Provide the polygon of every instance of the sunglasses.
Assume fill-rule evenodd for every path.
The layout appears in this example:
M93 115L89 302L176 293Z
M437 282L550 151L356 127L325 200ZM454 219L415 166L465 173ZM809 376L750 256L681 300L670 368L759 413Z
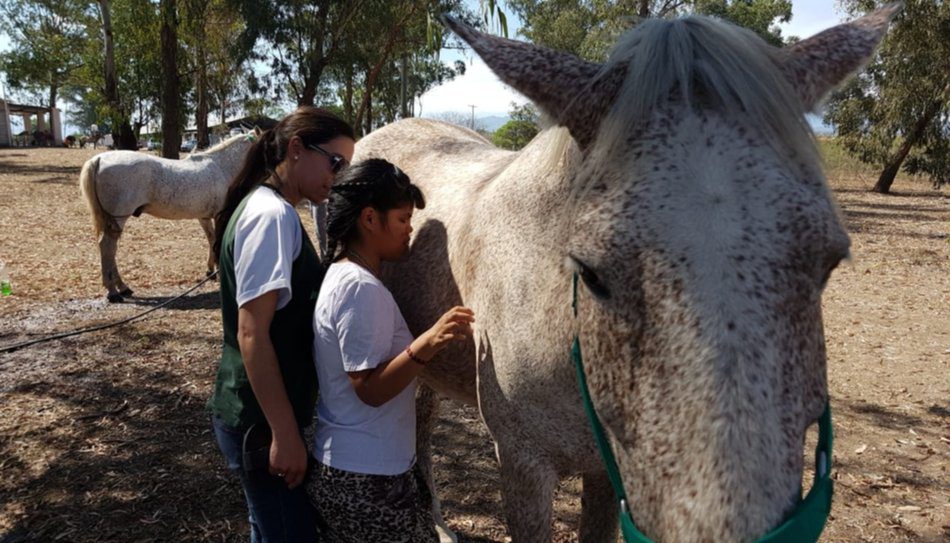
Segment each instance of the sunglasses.
M310 144L304 145L309 149L317 151L327 157L329 160L331 170L334 174L338 173L345 168L348 164L347 160L341 155L329 152L316 145Z

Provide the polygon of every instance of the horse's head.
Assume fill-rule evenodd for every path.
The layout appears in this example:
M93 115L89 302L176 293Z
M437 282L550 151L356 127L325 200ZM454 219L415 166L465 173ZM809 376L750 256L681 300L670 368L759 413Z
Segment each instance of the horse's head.
M581 154L571 174L575 195L565 255L581 277L578 326L593 401L611 439L635 521L645 533L663 541L750 541L778 525L800 499L804 435L827 403L826 364L820 298L831 271L848 253L849 241L831 201L804 113L870 57L897 8L892 6L783 49L772 48L750 32L716 20L695 17L672 21L646 21L626 35L603 66L566 54L481 34L449 20L450 24L504 81L526 94L571 132Z

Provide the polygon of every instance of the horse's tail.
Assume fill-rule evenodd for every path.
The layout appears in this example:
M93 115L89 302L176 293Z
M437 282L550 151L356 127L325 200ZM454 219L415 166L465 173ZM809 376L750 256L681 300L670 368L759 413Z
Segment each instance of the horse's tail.
M97 176L99 168L100 156L96 156L85 162L81 171L79 182L81 192L85 199L92 215L94 228L97 238L104 230L107 222L111 218L102 207L97 194Z

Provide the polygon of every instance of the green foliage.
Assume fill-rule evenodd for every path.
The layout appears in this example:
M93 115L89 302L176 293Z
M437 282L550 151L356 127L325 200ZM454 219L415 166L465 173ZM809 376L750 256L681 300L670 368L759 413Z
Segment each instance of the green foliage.
M519 150L529 143L538 133L538 129L536 125L528 121L520 120L510 120L494 132L492 139L492 143L498 147L511 150Z
M906 173L928 175L937 186L950 182L950 39L950 5L940 0L906 0L903 12L898 15L876 56L865 71L832 96L826 111L826 120L835 125L841 142L850 153L861 161L894 173L902 166ZM874 8L874 1L848 0L843 3L855 15Z
M492 136L492 143L498 147L511 150L519 150L529 143L539 132L539 114L537 109L531 102L520 106L512 101L509 113L510 120L499 128Z
M7 82L11 89L29 94L46 93L47 104L53 108L61 89L72 82L75 73L82 64L82 60L77 53L82 50L87 27L93 19L87 3L76 0L64 0L56 2L37 0L12 0L0 3L0 29L10 37L12 50L0 55L0 70L6 74Z
M600 62L606 59L612 46L623 32L631 28L638 22L643 0L510 0L506 3L525 22L519 33L534 43L575 54L585 59ZM791 0L650 0L645 6L650 15L656 17L667 17L691 13L714 15L753 30L769 42L775 44L782 44L781 31L774 23L788 21L791 17Z
M529 122L537 127L540 119L540 115L538 110L535 105L530 102L520 105L514 102L510 103L511 108L509 111L509 116L512 120Z
M113 0L110 5L115 51L115 65L120 102L119 109L109 106L105 93L102 25L97 15L87 18L83 46L73 51L80 65L70 83L64 90L64 95L72 104L69 121L85 129L95 122L104 134L112 130L113 119L124 118L130 121L136 133L159 114L159 95L161 88L161 70L158 4L133 0Z
M734 0L694 0L693 10L695 13L715 16L751 30L773 45L781 46L783 42L781 31L776 25L776 21L784 23L789 21L792 16L792 0L756 0L752 1Z

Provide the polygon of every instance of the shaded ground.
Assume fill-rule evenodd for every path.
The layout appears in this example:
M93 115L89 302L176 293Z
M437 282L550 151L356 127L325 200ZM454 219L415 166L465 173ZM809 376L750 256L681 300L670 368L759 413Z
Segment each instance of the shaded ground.
M0 542L41 541L245 541L247 536L240 490L224 469L212 441L203 407L212 383L220 343L216 285L208 284L176 304L129 325L49 343L0 356ZM900 178L895 185L898 195L886 197L865 192L875 179L868 174L837 169L832 183L853 238L854 261L836 271L825 295L825 314L836 437L837 492L833 515L822 541L950 541L950 194L933 192L923 183ZM141 311L183 291L203 276L207 248L197 221L164 221L146 217L130 220L119 250L120 270L138 295L130 304L106 305L100 284L98 258L88 213L77 189L78 168L94 151L69 149L0 150L0 228L5 233L0 252L13 277L14 296L0 298L0 346L58 331L112 321ZM446 402L438 425L436 467L448 522L468 541L503 541L507 535L501 519L499 482L490 439L475 410ZM580 506L578 481L564 483L557 500L556 539L570 542Z

